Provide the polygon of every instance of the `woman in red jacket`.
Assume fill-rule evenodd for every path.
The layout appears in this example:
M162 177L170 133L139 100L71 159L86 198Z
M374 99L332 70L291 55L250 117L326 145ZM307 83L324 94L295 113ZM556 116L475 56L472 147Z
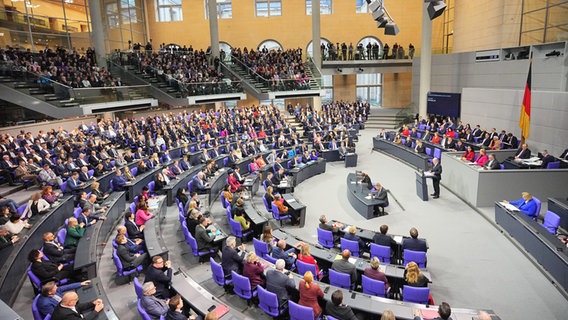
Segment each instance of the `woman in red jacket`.
M234 171L233 170L229 170L228 182L230 186L230 191L234 193L238 188L242 186L242 184L238 181L234 175Z
M474 161L475 153L472 148L471 146L468 146L466 151L464 153L461 158L461 160L465 161L472 162Z
M264 269L260 263L259 259L254 252L250 252L247 256L243 268L243 276L249 278L250 283L253 290L259 285L263 287L265 286Z
M307 271L304 275L304 279L300 281L299 286L300 298L298 303L303 306L310 307L313 309L314 315L314 319L323 311L319 305L318 301L318 297L323 299L324 294L320 287L315 283L313 283L313 275L311 271Z
M300 254L298 254L297 259L305 263L315 265L316 267L316 274L319 275L319 267L317 264L317 262L313 256L311 256L310 250L310 246L307 244L303 244L300 248Z

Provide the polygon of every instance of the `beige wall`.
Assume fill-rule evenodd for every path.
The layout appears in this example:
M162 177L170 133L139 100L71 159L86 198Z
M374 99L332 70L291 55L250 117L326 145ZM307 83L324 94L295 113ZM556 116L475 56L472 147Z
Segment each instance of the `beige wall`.
M13 127L4 127L0 129L0 134L10 133L13 137L20 133L20 129L26 132L31 132L35 136L42 130L46 132L52 129L56 129L56 130L60 127L68 131L76 128L84 121L88 126L92 122L96 122L96 117L92 116L78 118L52 121L41 122L30 124L24 125L20 125Z
M412 82L412 73L391 73L387 74L383 74L383 85L382 90L383 94L382 107L387 108L405 108L409 106L411 102Z
M334 100L355 101L356 97L356 74L349 75L333 75L334 91Z
M455 10L453 45L453 52L462 52L518 46L522 6L522 1L500 0L479 0L475 1L456 1ZM530 0L533 1L542 1L540 0Z

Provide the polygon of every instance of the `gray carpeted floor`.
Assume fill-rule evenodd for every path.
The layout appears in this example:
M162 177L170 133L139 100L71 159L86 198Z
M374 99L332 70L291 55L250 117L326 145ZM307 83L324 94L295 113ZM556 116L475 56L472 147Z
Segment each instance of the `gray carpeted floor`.
M357 147L359 162L357 169L368 172L373 181L380 181L402 205L398 206L391 195L387 216L366 220L357 214L347 201L345 179L348 172L352 172L355 168L344 168L342 162L328 163L326 173L307 180L296 188L295 196L307 206L306 226L302 229L290 227L288 231L302 238L316 242L315 230L320 214L365 228L376 229L383 223L389 224L391 234L407 234L411 227L417 227L421 237L427 238L430 246L428 254L428 266L432 276L431 292L437 304L444 300L454 307L464 307L493 309L503 319L565 319L568 312L567 301L518 249L478 212L472 209L442 187L440 199L423 202L415 195L414 172L410 167L378 152L371 152L372 136L377 133L364 129ZM199 265L191 254L181 254L190 250L184 242L177 221L177 209L173 206L168 209L168 217L162 231L174 266L180 266L209 291L233 307L256 319L269 319L260 309L247 307L245 302L234 296L222 295L222 290L211 281L209 264ZM133 285L116 286L113 280L115 269L110 257L110 247L108 245L102 258L103 264L99 271L109 297L120 319L139 319ZM25 319L31 319L30 302L33 296L27 280L14 307ZM216 201L211 210L219 221L225 221L220 202ZM481 208L482 212L492 219L492 208Z

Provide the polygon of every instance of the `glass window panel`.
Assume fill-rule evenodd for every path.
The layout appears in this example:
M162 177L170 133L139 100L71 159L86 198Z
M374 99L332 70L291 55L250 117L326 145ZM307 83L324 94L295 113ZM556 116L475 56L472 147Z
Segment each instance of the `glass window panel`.
M306 51L308 56L313 57L313 41L309 41L311 42L309 43ZM321 49L321 44L324 44L327 48L327 46L330 42L326 39L322 38L320 38L320 47ZM318 50L320 50L319 48Z
M368 3L365 1L367 0L355 0L356 6L356 13L368 13Z
M182 0L156 0L156 6L157 8L156 13L156 17L157 21L162 22L179 21L183 21L182 8Z
M217 14L219 19L225 19L232 18L232 0L216 0L217 6ZM209 9L208 4L208 0L204 0L205 15L205 19L208 19Z
M269 2L270 10L269 14L271 15L269 16L281 16L282 14L282 6L281 1L275 1L273 0Z
M371 104L376 105L381 105L382 101L381 95L382 89L383 88L379 86L375 86L373 87L369 87L369 97L368 99Z
M332 14L332 0L320 0L320 14ZM312 13L312 0L306 0L306 15L311 15Z
M266 40L259 45L257 49L260 50L264 48L265 46L269 51L274 50L279 50L277 49L283 50L282 46L277 42L273 40Z
M324 91L324 95L320 98L322 98L322 102L328 103L333 101L333 89L331 88L325 88Z
M323 86L326 87L332 87L333 85L333 76L331 75L324 75L322 76L323 82Z
M268 16L268 2L264 1L257 1L256 4L256 16Z
M356 96L357 100L361 100L365 101L368 100L368 87L358 87L356 91Z

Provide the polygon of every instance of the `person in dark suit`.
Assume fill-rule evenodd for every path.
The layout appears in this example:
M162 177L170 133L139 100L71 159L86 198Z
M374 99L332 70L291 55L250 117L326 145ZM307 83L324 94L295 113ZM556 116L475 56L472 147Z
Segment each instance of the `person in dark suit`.
M134 220L135 216L132 212L129 211L125 213L125 222L124 226L126 227L128 238L133 239L144 239L144 232L143 234L144 225L143 225L139 227L137 226Z
M279 305L282 305L290 298L289 293L290 290L296 289L294 280L292 275L288 273L288 276L285 272L285 266L286 262L282 259L278 259L275 264L275 270L268 270L266 277L266 290L276 294L278 298Z
M336 260L332 263L331 269L332 269L338 272L344 273L350 275L351 285L352 288L355 288L358 279L357 270L355 265L349 262L349 259L352 253L346 249L341 252L342 259Z
M42 317L46 317L47 315L51 315L59 303L64 293L65 292L77 289L82 286L86 286L90 284L90 280L85 281L73 283L59 287L55 281L50 281L46 283L42 286L40 294L37 301L37 307Z
M425 153L425 146L424 148L422 140L418 139L416 139L416 144L414 149L416 153L423 154Z
M42 282L53 280L61 280L69 277L73 275L73 266L71 265L63 266L62 264L58 264L52 261L46 260L43 259L43 253L37 249L33 249L28 255L28 259L31 263L31 270L40 280Z
M362 252L366 248L365 243L360 237L356 235L357 229L355 226L349 226L348 230L349 231L345 233L343 238L347 240L353 241L358 243L359 246L360 256Z
M146 251L146 249L142 239L139 239L135 238L131 239L127 237L127 228L124 226L118 226L117 229L117 236L121 234L125 236L126 240L127 240L126 245L130 252L135 253ZM116 237L115 240L116 242Z
M555 162L556 160L557 159L553 156L549 154L547 150L543 150L542 154L541 152L542 158L541 157L542 162L542 166L541 167L545 170L550 162Z
M282 239L277 242L277 243L275 247L274 247L272 251L271 256L276 259L281 259L285 261L286 263L286 268L288 269L292 268L293 265L296 259L296 250L295 248L291 248L287 250L285 250L286 246L286 241Z
M402 247L403 250L406 249L410 250L415 251L427 252L427 245L425 240L419 239L418 238L418 230L414 227L413 226L410 230L410 238L406 238L403 240Z
M179 294L176 294L169 300L168 305L169 308L165 316L165 320L194 320L198 318L197 315L190 315L189 318L181 312L184 308L183 300Z
M121 171L120 170L116 170L115 175L115 177L111 180L113 184L113 191L124 191L127 183L128 182L124 176L123 176Z
M363 172L361 174L361 179L362 177L361 183L362 185L366 185L369 190L371 190L373 187L371 180L368 174Z
M531 152L526 143L523 143L519 149L515 152L514 159L529 159L531 156Z
M242 274L244 263L243 259L246 253L246 245L242 244L238 247L239 253L236 249L236 238L233 236L229 236L226 240L226 245L222 251L222 267L225 275L231 275L231 271L234 271L239 274Z
M215 230L213 228L210 233L206 228L210 223L211 225L211 220L202 216L198 219L199 225L196 226L195 233L195 237L199 251L208 251L214 249ZM202 256L204 260L206 256Z
M341 290L337 290L332 293L331 302L326 304L325 312L324 313L337 319L348 320L358 320L358 319L350 307L342 303L343 301L343 294Z
M156 292L156 288L153 282L145 282L142 287L143 292L143 296L140 300L140 304L143 309L147 312L151 319L159 319L161 316L166 314L169 308L165 301L154 296Z
M153 295L161 299L167 299L171 296L170 291L170 287L172 276L171 261L165 261L160 255L152 257L152 264L146 269L145 274L145 282L153 282L156 288L156 293Z
M192 190L188 190L191 192L197 192L198 194L202 194L206 193L208 186L204 179L204 175L205 175L201 170L198 174L193 177L192 182L193 180L193 185Z
M75 248L64 249L63 245L58 243L53 233L51 232L47 232L43 234L44 245L43 243L43 253L49 260L59 264L62 263L66 263L74 259L75 253Z
M392 254L394 250L392 248L396 248L396 244L397 245L395 241L391 236L387 235L388 229L388 225L384 224L382 225L381 225L379 229L380 233L376 233L373 238L373 242L378 245L391 247L391 255Z
M498 160L496 159L494 154L489 154L488 159L484 166L484 169L489 170L496 170L500 169L500 164Z
M74 194L78 193L78 192L84 188L85 183L80 181L79 178L79 173L75 170L72 175L66 182L67 191L68 190L69 190Z
M144 254L130 252L130 251L126 245L127 241L125 235L117 235L116 242L118 246L116 250L117 255L122 263L124 270L132 270L136 268L146 262L148 258L148 253L142 253Z
M440 186L439 188L441 177L442 171L442 167L440 163L438 158L433 158L432 162L433 164L432 170L430 170L431 177L433 182L434 192L434 193L430 195L435 199L439 198L440 190Z
M389 204L387 190L383 188L381 184L377 182L374 187L371 193L374 199L380 201L380 203L375 206L374 210L376 215L384 215L384 208L388 206Z
M330 224L326 215L321 215L319 219L320 223L319 228L323 230L330 231L333 233L333 238L334 242L338 242L340 238L339 231L343 226L343 224L339 223Z
M91 302L82 303L78 303L79 299L77 293L73 291L70 291L65 293L61 299L61 301L54 310L52 316L53 319L64 320L82 319L87 320L91 320L97 318L98 314L105 307L101 299L97 299ZM86 315L82 313L89 310L93 310L95 312L91 312Z

